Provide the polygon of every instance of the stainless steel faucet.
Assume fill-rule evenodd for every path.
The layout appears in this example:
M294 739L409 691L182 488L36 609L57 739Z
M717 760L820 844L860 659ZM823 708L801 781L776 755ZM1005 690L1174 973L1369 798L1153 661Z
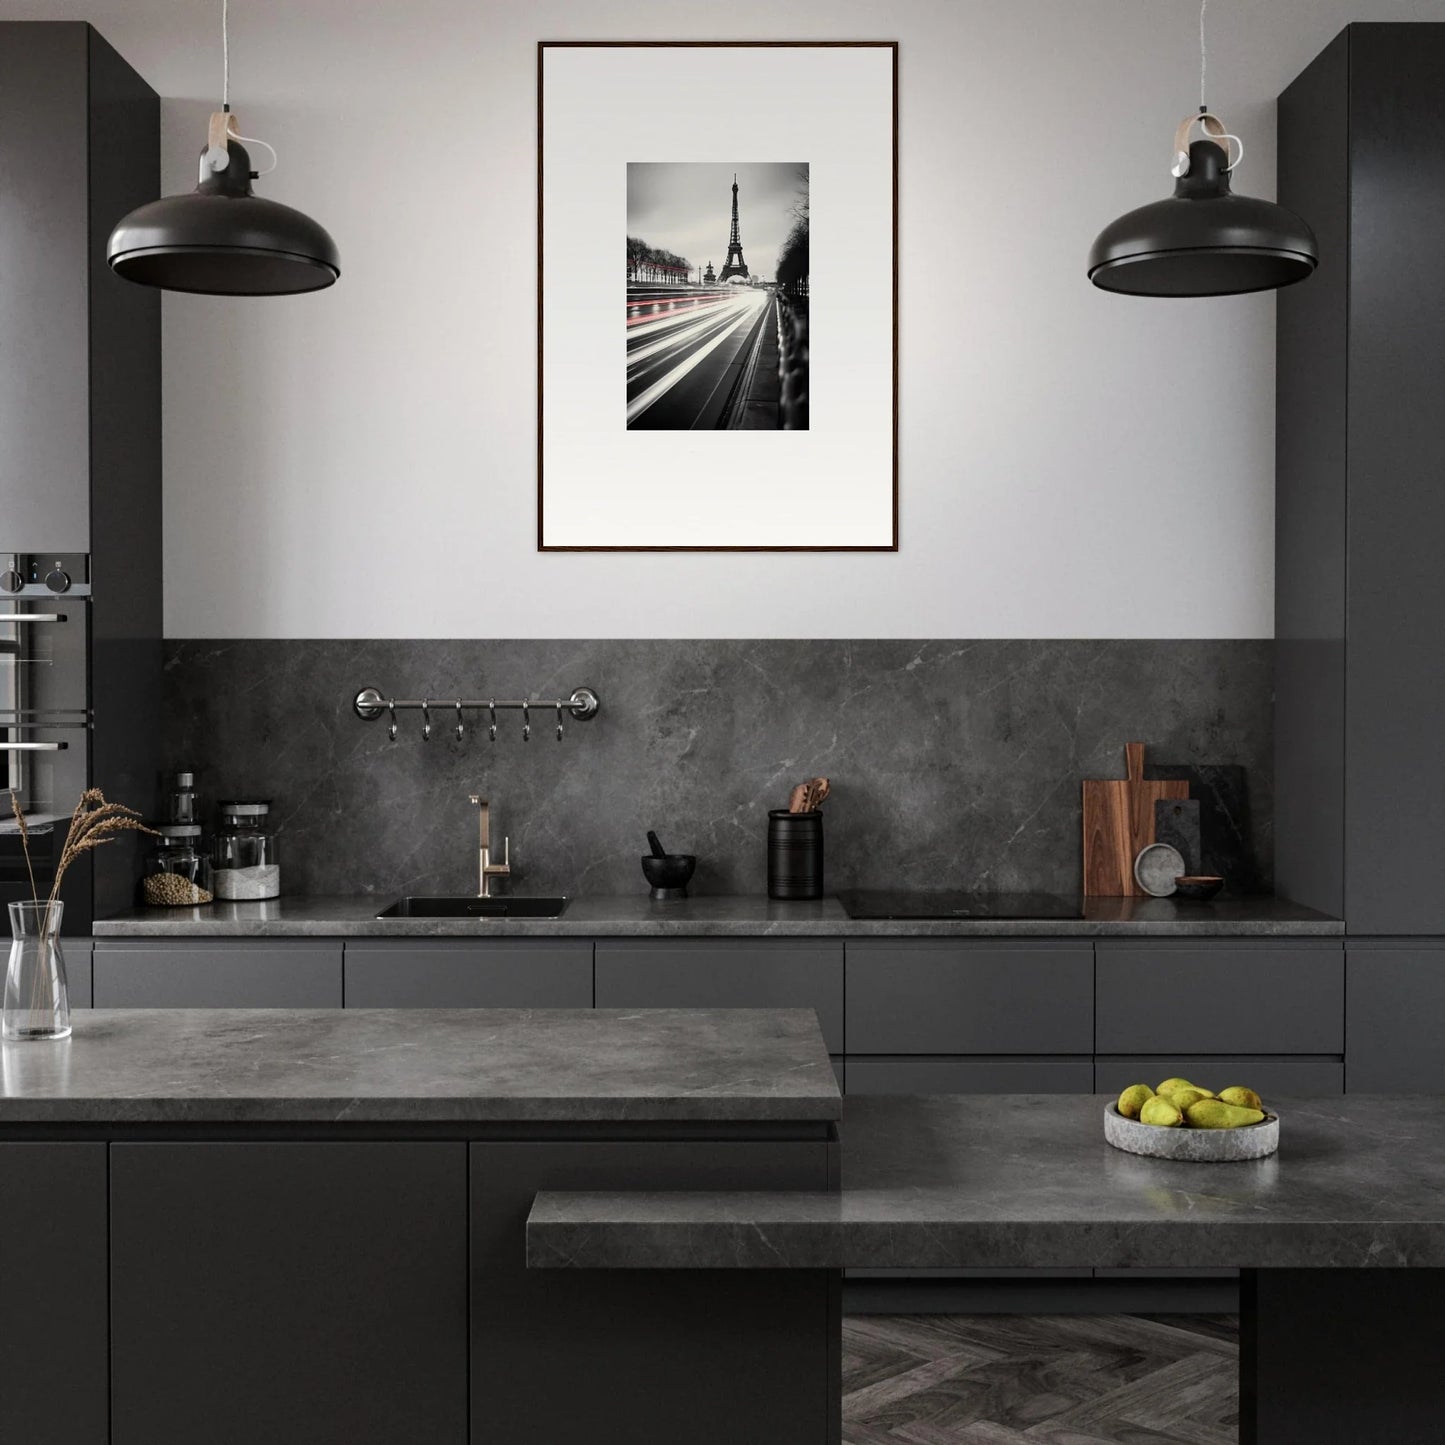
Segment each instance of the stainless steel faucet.
M504 835L504 851L503 862L498 865L491 862L490 815L489 800L473 793L470 797L470 803L479 808L479 897L486 898L492 896L490 891L492 878L510 876L509 851L509 837Z

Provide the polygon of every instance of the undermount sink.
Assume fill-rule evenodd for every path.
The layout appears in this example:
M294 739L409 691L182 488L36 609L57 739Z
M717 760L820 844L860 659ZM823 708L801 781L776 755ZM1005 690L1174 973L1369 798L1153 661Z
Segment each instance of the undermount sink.
M375 916L380 919L403 918L555 918L562 914L569 900L565 897L406 896L398 900Z

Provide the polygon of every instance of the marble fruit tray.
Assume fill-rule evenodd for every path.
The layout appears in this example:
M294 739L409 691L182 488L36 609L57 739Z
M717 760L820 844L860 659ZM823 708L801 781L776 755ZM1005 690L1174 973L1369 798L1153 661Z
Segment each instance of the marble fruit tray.
M1112 1101L1104 1110L1104 1133L1108 1143L1124 1151L1155 1158L1191 1162L1231 1162L1264 1158L1277 1152L1279 1139L1279 1117L1269 1111L1260 1123L1232 1129L1205 1129L1148 1125L1122 1116Z

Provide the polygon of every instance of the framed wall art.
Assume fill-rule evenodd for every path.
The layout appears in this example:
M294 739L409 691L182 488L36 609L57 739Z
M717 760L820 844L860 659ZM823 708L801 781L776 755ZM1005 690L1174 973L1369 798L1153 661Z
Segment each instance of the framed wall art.
M538 53L538 545L541 550L897 550L897 46L890 42L540 42Z

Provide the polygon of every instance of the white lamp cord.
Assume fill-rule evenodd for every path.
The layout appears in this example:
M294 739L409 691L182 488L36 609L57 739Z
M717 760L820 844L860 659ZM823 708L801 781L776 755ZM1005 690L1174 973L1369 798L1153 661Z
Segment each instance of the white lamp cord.
M1200 125L1207 139L1221 145L1225 152L1226 161L1225 172L1232 172L1243 160L1244 144L1241 138L1225 129L1219 118L1209 111L1206 100L1207 50L1205 20L1208 0L1200 0L1199 23L1200 67L1200 104L1198 114L1181 122L1176 139L1176 151L1171 172L1176 178L1189 174L1190 166L1187 148L1188 135L1195 125ZM1233 142L1235 150L1233 159L1230 163L1228 142Z
M221 0L223 76L222 111L230 113L229 96L230 64L229 55L229 0ZM223 147L216 147L206 152L202 159L201 174L204 180L207 169L216 172L224 171L229 163L229 155ZM249 145L259 145L269 153L271 161L266 170L257 172L257 176L269 174L277 168L279 159L276 150L267 142L258 138L242 136L236 131L231 131L237 140Z

